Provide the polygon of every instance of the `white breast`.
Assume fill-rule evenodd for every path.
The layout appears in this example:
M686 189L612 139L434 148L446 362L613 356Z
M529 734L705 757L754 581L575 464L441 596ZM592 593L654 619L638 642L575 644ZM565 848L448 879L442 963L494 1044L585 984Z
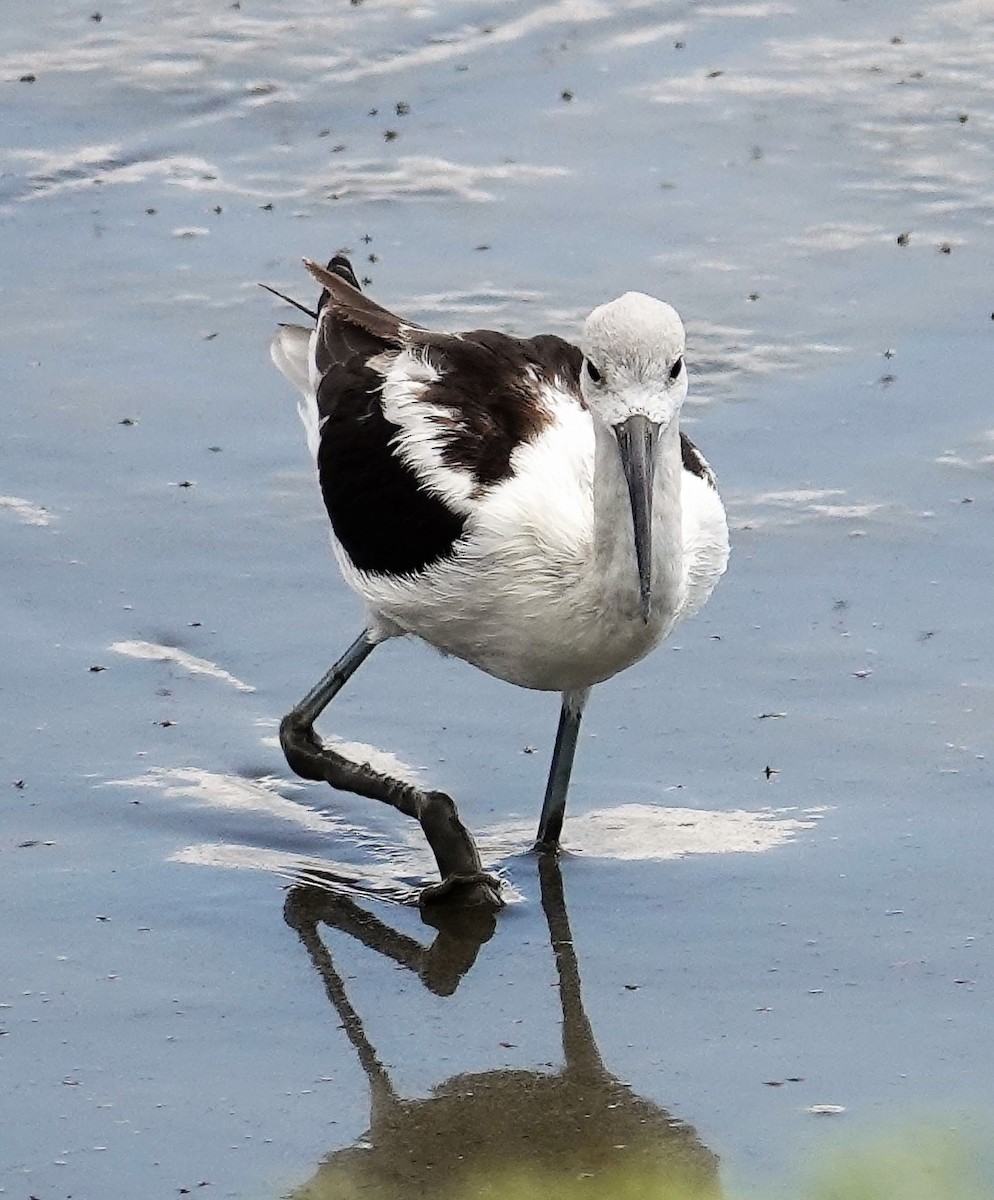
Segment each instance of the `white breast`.
M666 460L657 471L654 529L654 608L648 624L642 619L627 490L613 438L599 449L591 416L571 400L556 407L556 422L535 441L514 452L512 477L479 496L467 521L467 535L454 556L413 577L396 579L359 573L339 554L345 577L365 599L385 633L409 632L497 677L524 687L555 691L585 688L612 676L648 654L686 612L697 610L723 569L714 507L698 496L683 516L678 492L683 478L707 486L681 469L676 430ZM695 514L703 512L710 518L706 532ZM718 514L722 506L711 488Z

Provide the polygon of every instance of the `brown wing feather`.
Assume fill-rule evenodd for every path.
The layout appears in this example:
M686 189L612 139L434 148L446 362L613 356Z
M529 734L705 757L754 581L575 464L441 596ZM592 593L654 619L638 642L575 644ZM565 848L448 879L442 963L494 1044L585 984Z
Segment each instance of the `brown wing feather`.
M476 330L457 334L416 333L410 339L439 377L427 386L422 397L431 411L439 448L446 464L471 476L481 486L490 486L510 476L513 452L521 444L535 440L555 418L542 397L544 387L564 388L581 403L579 391L580 350L552 334L532 339L521 339L490 330Z
M336 417L343 395L363 393L367 421L374 411L382 421L380 366L371 373L368 363L407 348L424 357L439 377L426 388L424 398L445 463L467 473L481 486L492 485L509 476L514 449L537 437L553 418L542 400L542 385L564 387L582 404L578 379L583 354L575 347L552 334L525 340L486 329L455 334L435 333L395 316L356 288L354 274L345 256L336 256L326 269L305 258L308 271L326 289L319 306L316 364L323 380L317 396L320 417Z
M403 339L402 330L420 327L402 319L381 306L350 284L345 279L310 260L304 259L304 265L312 275L328 292L327 305L338 319L361 330L383 342L386 346L401 347Z

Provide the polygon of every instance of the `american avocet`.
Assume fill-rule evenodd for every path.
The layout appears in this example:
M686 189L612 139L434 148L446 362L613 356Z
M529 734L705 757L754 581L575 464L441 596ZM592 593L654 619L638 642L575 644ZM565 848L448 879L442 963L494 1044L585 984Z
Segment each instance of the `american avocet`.
M562 708L537 836L539 849L557 849L581 716L591 687L641 660L685 617L701 608L727 563L728 539L724 512L709 465L678 426L687 389L684 327L672 306L633 291L593 310L583 327L579 348L551 334L525 340L485 329L458 334L434 333L394 315L362 294L347 258L335 256L326 268L304 261L323 289L312 328L285 324L272 343L273 362L304 396L300 409L318 472L341 574L366 604L366 624L358 639L281 722L281 744L295 773L389 803L421 821L444 880L426 898L464 884L475 899L497 896L450 797L400 781L323 745L313 723L377 644L408 633L511 684L562 693Z

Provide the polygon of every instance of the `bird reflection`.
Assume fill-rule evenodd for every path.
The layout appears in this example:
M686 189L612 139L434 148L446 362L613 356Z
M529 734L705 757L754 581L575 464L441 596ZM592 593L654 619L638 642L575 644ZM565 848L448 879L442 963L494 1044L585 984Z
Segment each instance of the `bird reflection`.
M398 1095L366 1033L318 929L320 922L339 930L415 973L427 988L438 995L452 994L495 929L493 913L434 913L437 934L429 948L390 927L348 897L308 887L294 888L287 900L286 917L307 950L369 1081L371 1100L370 1126L358 1145L329 1153L311 1180L292 1193L292 1200L405 1200L409 1197L492 1195L515 1195L514 1182L556 1197L633 1195L717 1200L720 1196L716 1156L701 1143L694 1130L651 1101L636 1095L605 1068L582 1003L579 971L570 930L559 863L543 855L538 864L542 900L558 974L562 1016L563 1064L557 1072L508 1068L458 1075L438 1084L428 1098L406 1099Z

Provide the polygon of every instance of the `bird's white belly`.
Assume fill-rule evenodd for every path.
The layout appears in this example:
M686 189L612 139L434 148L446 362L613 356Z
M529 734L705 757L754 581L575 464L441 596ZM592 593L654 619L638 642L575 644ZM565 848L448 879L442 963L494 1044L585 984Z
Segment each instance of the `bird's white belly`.
M523 571L508 587L506 572L477 571L473 573L471 592L463 589L458 609L450 602L456 597L447 585L453 580L440 580L442 603L425 602L425 593L408 607L392 606L390 616L409 632L499 678L527 688L558 691L588 687L610 677L642 658L664 637L672 623L672 614L656 613L647 625L641 617L637 587L631 586L616 594L587 580L559 576L553 581L531 578Z
M533 559L514 570L505 556L495 563L471 554L472 543L463 554L416 577L388 582L366 579L361 589L376 615L402 632L418 636L444 653L454 655L503 680L532 689L559 691L589 687L610 677L641 659L668 633L676 613L656 609L647 624L641 617L635 563L631 564L631 583L611 585L586 573L532 571Z
M670 632L686 599L686 580L681 545L679 501L655 505L653 549L653 607L648 623L642 618L630 510L620 466L600 469L597 513L593 504L594 438L588 421L572 432L563 430L524 449L514 478L492 490L481 502L455 554L417 575L399 578L359 575L339 556L346 577L363 597L384 632L411 633L499 678L527 688L556 691L585 688L605 680L643 658ZM665 470L658 474L659 487L668 485Z

